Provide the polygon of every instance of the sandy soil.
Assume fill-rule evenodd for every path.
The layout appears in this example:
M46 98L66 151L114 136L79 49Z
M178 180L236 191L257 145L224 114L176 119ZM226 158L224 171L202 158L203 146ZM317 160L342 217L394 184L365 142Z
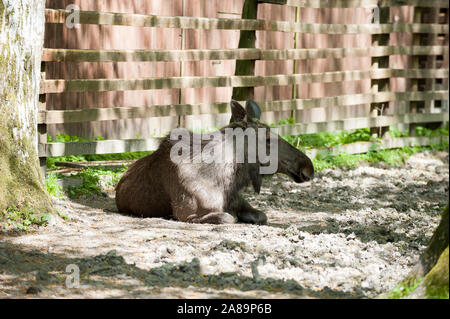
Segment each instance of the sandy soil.
M118 214L114 202L114 191L105 189L104 196L87 196L76 200L54 199L55 207L69 216L68 222L58 217L52 219L49 225L32 233L12 231L0 233L0 298L168 298L371 298L390 290L410 271L440 220L440 207L447 205L449 181L448 152L415 154L401 167L390 167L385 165L363 166L351 170L339 169L320 172L312 182L296 184L281 174L264 181L260 196L248 189L244 194L254 206L265 211L269 219L268 225L260 226L243 224L227 225L210 225L188 224L172 220L135 218ZM80 272L79 286L69 288L71 281L69 265L76 265Z

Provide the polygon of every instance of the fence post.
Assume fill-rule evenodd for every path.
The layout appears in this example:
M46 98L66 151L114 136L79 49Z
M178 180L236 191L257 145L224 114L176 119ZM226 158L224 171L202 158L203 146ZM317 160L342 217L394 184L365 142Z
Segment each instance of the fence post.
M185 41L186 41L185 37L186 37L184 28L182 28L181 31L180 35L181 39L181 50L185 50ZM178 127L184 127L186 123L185 122L186 117L184 116L179 115L178 118ZM184 61L182 60L180 62L179 61L180 65L179 71L180 73L180 77L184 77ZM179 88L179 93L178 104L182 105L183 101L183 88ZM185 16L186 8L186 1L182 0L182 14L183 18Z
M44 152L46 150L47 136L47 125L44 121L44 123L38 124L38 151L39 149L39 145L43 145ZM39 156L39 160L42 178L45 183L46 176L46 154ZM39 95L38 112L46 112L46 94L44 93ZM46 80L46 63L41 61L41 70L40 77L41 81Z
M424 105L424 101L409 101L409 113L416 114ZM422 23L422 15L423 7L414 7L413 18L413 23ZM419 69L424 58L418 55L413 55L412 58L411 67L415 69ZM409 87L411 92L420 90L420 79L411 79ZM423 34L417 33L413 33L412 38L413 45L417 46L421 45ZM409 123L409 133L412 137L416 135L416 128L417 124L413 123Z
M256 60L237 60L236 62L235 75L255 75L255 64ZM241 30L238 48L255 48L256 36L256 30ZM242 19L257 19L257 14L258 0L245 0L243 7L242 14ZM232 99L239 101L242 101L250 98L254 98L254 87L237 87L233 88Z
M430 23L434 24L438 23L438 14L439 8L427 8L427 9L423 18L425 23ZM436 69L436 55L428 55L426 59L426 69ZM425 80L425 90L430 91L434 91L436 88L436 79L433 78ZM429 33L431 34L427 34L426 42L425 44L430 46L433 45L437 45L437 34L433 33ZM434 112L435 104L435 100L426 100L424 106L425 112L430 113Z
M374 23L384 24L389 23L390 17L390 7L378 7L373 8L372 17ZM376 95L377 92L389 91L389 83L390 79L371 79L371 93ZM389 106L389 102L385 102L381 103L370 103L370 117L382 116ZM389 46L390 34L375 34L371 36L371 43L372 47L377 46ZM386 56L372 57L371 62L371 69L374 70L381 68L389 68L389 55ZM382 136L389 131L389 127L372 127L370 131L372 136L384 137Z
M439 22L441 22L441 13L442 15L442 22L448 25L449 23L449 14L450 8L441 8L439 15ZM449 68L449 51L443 54L440 63L438 67L443 68ZM438 45L446 45L448 48L449 42L449 33L442 35L438 37ZM442 79L437 88L439 90L449 90L449 77ZM449 112L449 100L447 94L447 99L441 100L441 112Z
M294 35L294 49L298 49L299 43L299 32L295 32ZM300 20L300 7L296 5L295 12L295 21L297 24ZM297 84L294 83L292 87L292 98L293 100L297 99ZM298 60L293 59L293 74L297 74L298 70ZM296 110L292 110L291 113L291 117L295 119L296 117Z

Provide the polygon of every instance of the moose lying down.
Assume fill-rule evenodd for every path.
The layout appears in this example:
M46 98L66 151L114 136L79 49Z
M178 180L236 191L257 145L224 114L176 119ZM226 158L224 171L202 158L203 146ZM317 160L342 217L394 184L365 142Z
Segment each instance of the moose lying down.
M245 110L238 102L231 100L232 120L229 125L215 132L205 134L193 133L184 129L176 129L163 139L158 149L153 153L134 162L124 174L116 188L116 204L119 212L146 217L166 217L172 215L175 219L185 222L218 224L240 222L264 224L268 221L265 213L254 208L240 196L239 191L251 182L255 191L259 193L262 181L262 174L284 173L291 177L297 184L313 179L314 170L311 160L303 153L289 144L267 126L259 121L261 111L256 102L248 99ZM239 137L243 143L238 143Z

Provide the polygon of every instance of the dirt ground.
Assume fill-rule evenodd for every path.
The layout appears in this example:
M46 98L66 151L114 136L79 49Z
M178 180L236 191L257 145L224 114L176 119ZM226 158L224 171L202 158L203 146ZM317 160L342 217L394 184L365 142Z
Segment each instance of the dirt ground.
M382 164L354 168L320 171L312 182L297 185L283 175L277 175L264 181L260 196L248 189L244 194L254 206L265 211L269 219L268 225L260 226L243 224L225 225L210 225L188 224L172 220L129 217L116 212L113 190L106 190L103 196L87 196L76 200L54 199L54 206L69 217L68 222L56 216L49 225L31 233L9 232L0 234L0 298L275 298L372 298L393 288L412 268L440 220L440 207L447 205L449 181L448 152L415 154L401 167L392 167ZM69 289L72 282L73 269L79 269L79 285Z

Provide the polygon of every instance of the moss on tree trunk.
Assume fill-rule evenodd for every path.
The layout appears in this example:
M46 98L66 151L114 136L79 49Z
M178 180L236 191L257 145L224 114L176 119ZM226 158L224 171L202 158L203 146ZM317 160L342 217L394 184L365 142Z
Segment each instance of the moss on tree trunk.
M419 261L416 266L408 276L405 280L407 283L418 278L421 278L427 275L430 271L436 264L444 250L449 246L449 208L448 206L444 209L440 223L436 229L424 253L420 256Z
M435 266L429 271L424 280L424 284L426 288L426 296L429 298L449 298L449 248L448 246L441 255Z
M440 223L436 229L424 253L420 256L419 261L412 271L408 275L399 285L403 287L413 287L420 281L418 287L405 297L408 298L448 298L449 294L449 206L444 209ZM378 297L381 298L390 297L386 293Z
M26 206L33 211L48 212L52 211L51 203L44 187L40 173L39 162L37 154L37 115L40 73L40 67L44 29L44 0L1 0L0 5L0 72L1 76L0 89L0 212L10 206L22 207Z

